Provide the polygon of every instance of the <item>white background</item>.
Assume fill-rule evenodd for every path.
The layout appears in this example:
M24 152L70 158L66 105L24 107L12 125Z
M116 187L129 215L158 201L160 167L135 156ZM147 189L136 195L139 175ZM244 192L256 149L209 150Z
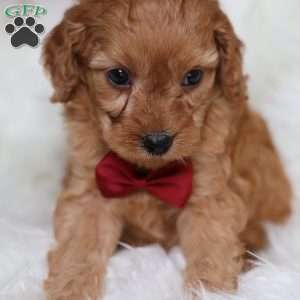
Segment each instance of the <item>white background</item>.
M27 46L15 50L10 44L9 37L3 29L10 20L2 14L5 7L16 3L12 1L0 0L0 204L0 298L4 300L34 300L43 299L41 287L41 282L46 273L45 254L52 243L51 232L51 218L64 167L64 131L60 114L60 107L50 104L48 100L51 93L51 87L44 74L40 64L40 47L33 49ZM245 67L250 77L249 83L252 106L263 113L267 119L295 189L295 213L289 224L278 228L268 225L271 243L267 250L259 254L263 261L256 269L242 276L240 289L235 296L206 295L207 299L264 300L300 300L300 225L299 200L300 176L300 21L299 15L300 5L299 0L223 0L222 4L232 19L240 36L246 45ZM107 300L176 300L183 299L181 287L181 260L180 251L175 248L169 256L157 246L127 250L115 256L111 261L107 283ZM47 33L60 20L66 7L70 5L70 1L63 0L43 1L37 2L48 8L48 16L38 19L46 28Z

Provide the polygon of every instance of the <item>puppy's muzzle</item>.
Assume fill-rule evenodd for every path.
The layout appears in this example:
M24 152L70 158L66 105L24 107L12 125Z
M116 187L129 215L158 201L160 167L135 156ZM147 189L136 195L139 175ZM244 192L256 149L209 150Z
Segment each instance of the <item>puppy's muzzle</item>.
M153 155L162 155L168 152L168 151L172 145L174 137L169 134L165 132L158 132L154 133L148 134L142 137L142 145L145 150L150 154Z

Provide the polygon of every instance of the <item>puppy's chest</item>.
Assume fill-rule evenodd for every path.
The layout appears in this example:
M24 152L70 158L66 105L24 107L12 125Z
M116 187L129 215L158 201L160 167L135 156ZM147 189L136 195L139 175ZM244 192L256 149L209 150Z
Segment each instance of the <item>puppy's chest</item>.
M146 193L136 193L128 198L124 207L125 227L124 234L122 238L123 241L136 246L140 246L153 243L160 243L168 248L174 245L177 239L176 234L176 222L179 212L179 210L166 205L156 198Z

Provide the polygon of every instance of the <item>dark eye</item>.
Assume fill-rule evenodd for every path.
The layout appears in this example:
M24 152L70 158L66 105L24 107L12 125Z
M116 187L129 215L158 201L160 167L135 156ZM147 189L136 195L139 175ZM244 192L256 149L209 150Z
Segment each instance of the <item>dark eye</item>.
M131 83L129 73L127 70L120 68L115 68L117 69L113 69L107 72L107 77L108 79L113 85L121 87L128 87Z
M190 86L194 86L199 84L202 80L203 76L203 71L199 69L195 69L190 71L186 74L182 83L182 85L186 87Z

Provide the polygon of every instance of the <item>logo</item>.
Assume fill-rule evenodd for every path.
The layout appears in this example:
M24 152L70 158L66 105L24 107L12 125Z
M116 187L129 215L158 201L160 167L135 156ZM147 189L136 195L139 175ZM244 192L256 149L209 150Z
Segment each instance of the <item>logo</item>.
M11 36L10 40L13 47L17 48L23 45L27 45L31 47L36 47L40 42L39 36L44 33L45 27L41 23L37 22L37 18L47 15L47 11L43 6L35 5L24 4L22 5L14 5L6 8L4 12L5 15L13 20L5 26L5 31Z

